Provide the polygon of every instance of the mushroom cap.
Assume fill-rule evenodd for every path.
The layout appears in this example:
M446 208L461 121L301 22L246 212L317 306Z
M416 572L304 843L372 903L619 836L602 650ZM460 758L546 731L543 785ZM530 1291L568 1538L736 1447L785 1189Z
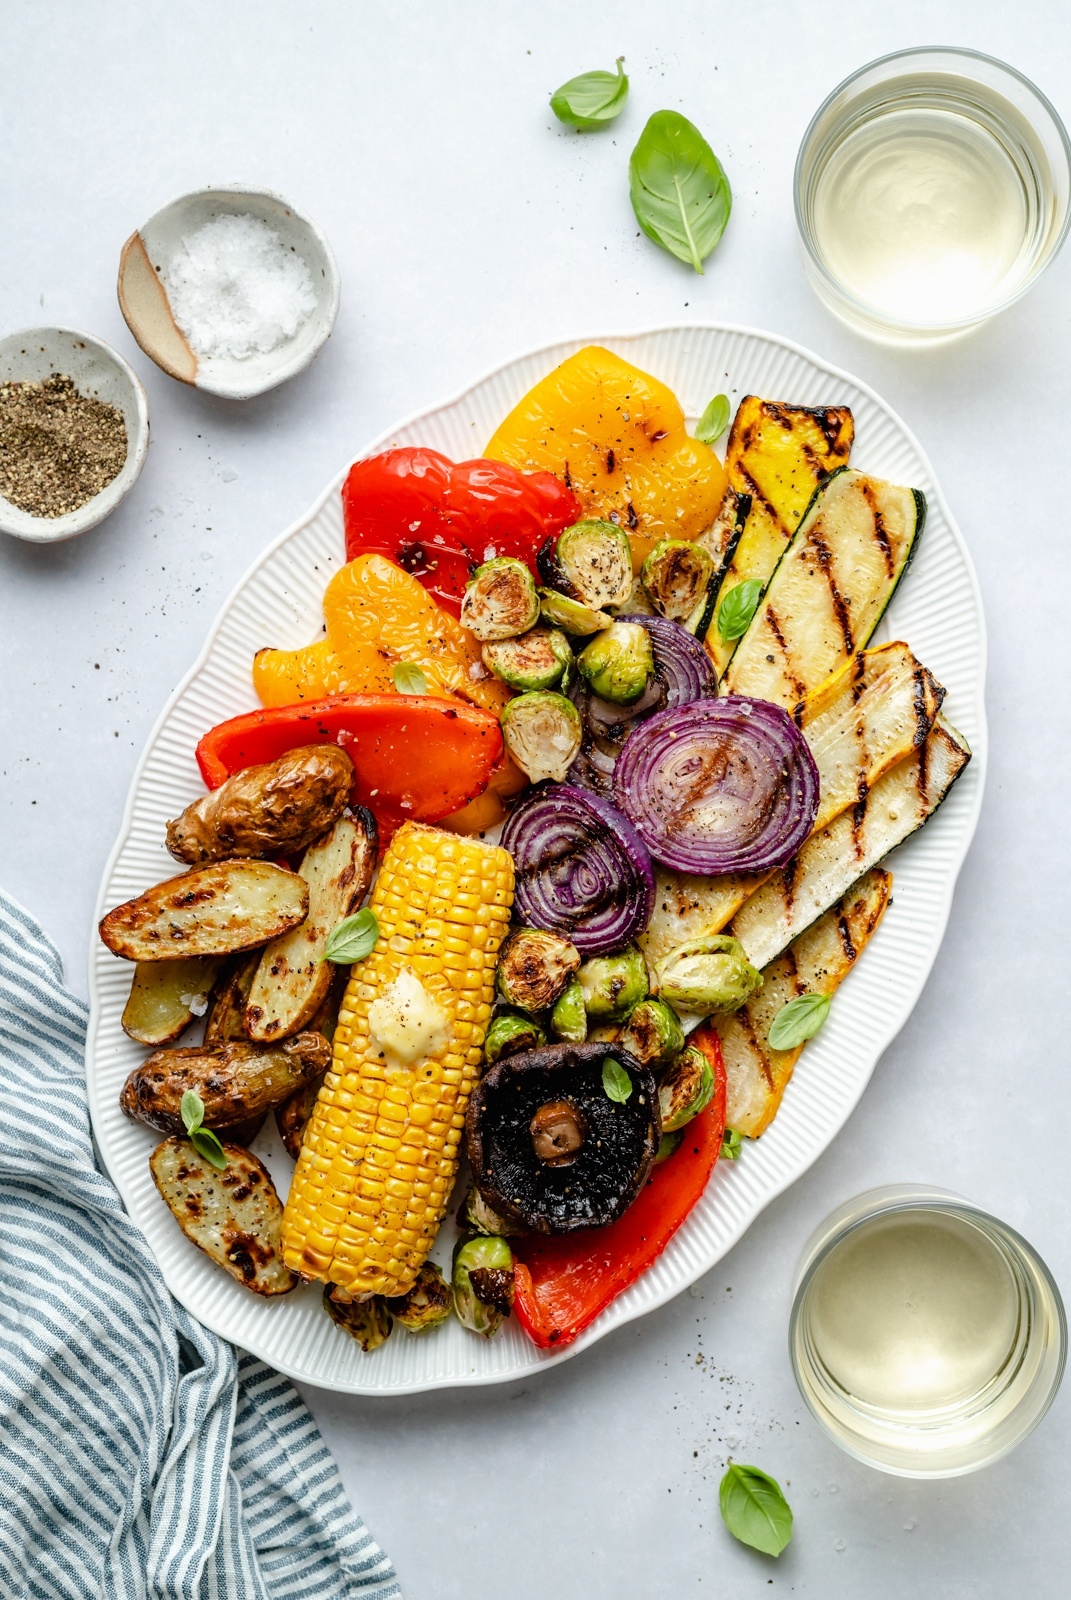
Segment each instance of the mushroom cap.
M558 1234L614 1222L636 1198L649 1173L662 1136L657 1089L653 1073L617 1043L562 1043L520 1053L496 1062L473 1092L466 1120L467 1152L479 1194L495 1211L537 1232ZM532 1118L545 1106L563 1100L575 1106L586 1137L574 1160L565 1165L547 1165L536 1156L531 1135ZM610 1099L602 1084L603 1065L608 1058L618 1062L631 1079L632 1092L625 1103Z

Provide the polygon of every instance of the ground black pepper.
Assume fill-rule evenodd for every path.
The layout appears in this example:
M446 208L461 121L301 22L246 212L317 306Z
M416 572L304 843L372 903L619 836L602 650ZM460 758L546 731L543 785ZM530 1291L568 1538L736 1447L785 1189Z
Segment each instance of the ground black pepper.
M120 473L127 457L127 433L122 413L113 406L80 393L70 377L55 372L39 382L0 382L0 494L18 508L38 517L56 518L78 509L106 487Z

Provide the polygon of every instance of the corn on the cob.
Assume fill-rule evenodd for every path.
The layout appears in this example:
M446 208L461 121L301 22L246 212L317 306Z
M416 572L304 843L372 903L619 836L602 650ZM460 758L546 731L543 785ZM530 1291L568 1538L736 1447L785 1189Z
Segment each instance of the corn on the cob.
M456 1173L467 1102L476 1079L493 1002L497 953L508 925L513 896L513 863L507 851L414 822L400 828L384 857L370 903L379 924L379 940L373 952L354 968L340 1013L331 1067L306 1131L283 1222L283 1254L293 1271L340 1285L356 1297L404 1294L411 1286L436 1236ZM409 1063L385 1052L368 1015L404 973L417 979L442 1016L442 1043Z

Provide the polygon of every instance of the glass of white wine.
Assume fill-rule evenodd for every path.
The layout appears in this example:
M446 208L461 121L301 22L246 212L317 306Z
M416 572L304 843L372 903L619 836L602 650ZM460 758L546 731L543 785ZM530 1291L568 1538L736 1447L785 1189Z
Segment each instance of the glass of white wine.
M949 1477L976 1470L1009 1452L1039 1423L1057 1392L1066 1360L1067 1328L1061 1296L1042 1259L1017 1232L964 1199L941 1190L898 1184L859 1195L826 1218L805 1247L798 1274L790 1325L790 1353L799 1389L812 1414L842 1448L873 1467L907 1477Z
M802 142L795 171L796 218L809 277L820 297L842 319L872 337L896 343L928 343L959 337L1024 295L1060 249L1071 221L1071 145L1060 117L1043 93L1010 66L968 49L920 48L891 54L859 70L835 89L815 114Z

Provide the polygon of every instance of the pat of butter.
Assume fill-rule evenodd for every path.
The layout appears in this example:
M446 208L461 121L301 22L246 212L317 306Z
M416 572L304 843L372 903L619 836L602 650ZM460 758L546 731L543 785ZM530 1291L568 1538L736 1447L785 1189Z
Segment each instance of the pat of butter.
M407 969L401 971L390 987L369 1006L368 1019L371 1038L387 1055L401 1062L412 1063L443 1048L449 1038L449 1019L413 972Z

